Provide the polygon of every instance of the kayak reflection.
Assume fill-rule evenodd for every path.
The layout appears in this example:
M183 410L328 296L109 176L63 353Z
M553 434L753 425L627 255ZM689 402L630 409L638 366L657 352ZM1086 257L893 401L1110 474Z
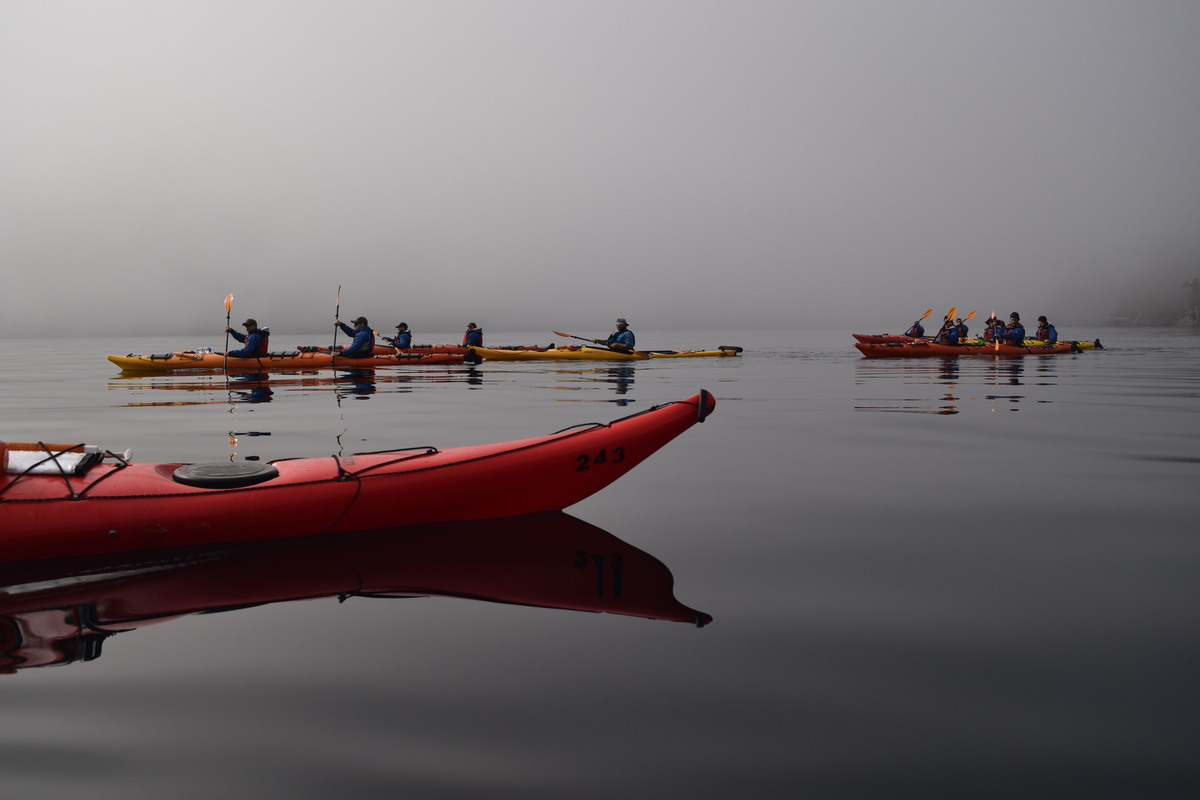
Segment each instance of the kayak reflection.
M0 672L94 660L107 637L173 617L314 598L448 596L528 606L609 613L705 625L713 618L679 603L673 595L673 574L660 560L599 528L561 511L498 520L416 526L398 529L238 545L174 549L119 556L48 560L0 565Z
M400 372L352 368L320 371L267 373L232 373L228 375L201 375L185 373L124 373L109 380L108 389L138 392L177 391L197 393L202 399L184 401L180 400L141 401L126 403L125 407L204 405L232 402L269 402L277 392L306 392L333 391L339 400L346 396L365 398L379 391L406 393L423 384L465 383L474 386L483 383L477 371L458 367L454 369L430 367L423 369L414 368Z

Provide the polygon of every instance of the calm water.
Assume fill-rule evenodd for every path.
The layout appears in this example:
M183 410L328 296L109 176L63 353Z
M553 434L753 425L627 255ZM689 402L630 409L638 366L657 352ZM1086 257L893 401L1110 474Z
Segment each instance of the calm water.
M0 778L4 797L194 798L230 795L267 798L852 797L1194 797L1199 788L1200 638L1200 337L1192 333L1096 329L1107 350L1026 360L866 361L853 350L849 331L637 334L646 347L742 345L739 359L658 361L630 366L513 363L355 374L283 374L228 381L217 375L122 376L103 355L222 345L220 338L3 342L0 439L86 441L154 462L314 456L413 445L448 446L542 434L582 422L608 420L707 388L718 398L717 411L620 481L535 531L501 525L401 533L351 543L376 568L400 567L404 585L457 596L280 602L151 622L153 602L179 589L168 581L143 591L94 660L0 675ZM559 557L558 537L587 555L573 567L596 595L646 591L652 608L711 614L710 625L468 599L494 590L493 573L523 586ZM306 585L308 570L331 561L322 551L281 547L192 574L212 596L338 593L333 584ZM489 344L546 342L545 333L489 333ZM316 336L275 334L276 347L315 342ZM429 579L431 559L451 566Z

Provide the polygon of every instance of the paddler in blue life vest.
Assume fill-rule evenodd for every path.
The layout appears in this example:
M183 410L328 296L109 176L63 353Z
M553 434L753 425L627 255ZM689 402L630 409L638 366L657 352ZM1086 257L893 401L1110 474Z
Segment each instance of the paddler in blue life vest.
M969 329L962 318L958 318L956 321L956 325L958 336L958 340L961 341L967 338Z
M1047 317L1043 315L1038 317L1037 340L1053 344L1057 342L1057 332L1054 326L1047 321Z
M916 320L913 324L903 335L916 338L920 338L924 336L924 329L919 320Z
M374 345L374 336L366 318L361 316L352 320L353 328L335 319L334 325L353 338L351 344L340 351L337 355L350 358L365 358L373 355Z
M243 348L225 353L227 357L248 358L265 356L268 351L269 329L259 329L256 320L249 317L242 325L247 329L244 334L227 326L225 330L238 342L245 344Z
M1022 346L1025 338L1025 330L1020 320L1020 316L1017 312L1013 312L1010 316L1007 326L1002 330L997 332L996 339L1003 343L1016 346Z
M395 338L383 337L384 340L393 346L398 349L407 349L411 347L412 335L405 322L401 322L396 327L397 333Z
M605 340L593 339L593 343L606 345L611 350L619 352L632 352L635 348L635 337L632 331L628 329L628 324L625 318L617 318L615 324L617 329Z
M939 344L958 345L959 341L959 329L954 320L948 317L944 319L941 329L940 329L933 342Z
M477 326L473 321L467 324L462 343L463 347L483 347L483 330Z

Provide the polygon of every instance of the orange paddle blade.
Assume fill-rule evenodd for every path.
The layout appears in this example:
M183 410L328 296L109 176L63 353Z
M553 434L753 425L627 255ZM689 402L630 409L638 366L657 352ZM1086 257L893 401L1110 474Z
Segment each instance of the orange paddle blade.
M231 311L234 296L232 292L225 298L224 305L225 309L227 313Z
M969 320L975 316L977 312L973 309L967 316L962 319L965 321Z
M933 313L933 309L931 308L930 308L920 317L918 321L925 319Z

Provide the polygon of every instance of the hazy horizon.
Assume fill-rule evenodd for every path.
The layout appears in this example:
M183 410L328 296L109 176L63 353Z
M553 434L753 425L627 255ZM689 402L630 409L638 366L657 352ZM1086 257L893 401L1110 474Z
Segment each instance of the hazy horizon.
M901 328L927 308L1046 314L1060 325L1100 324L1131 291L1171 292L1174 280L1200 274L1200 109L1195 86L1200 70L1200 4L1178 2L654 2L181 2L0 2L0 257L8 284L5 336L97 335L211 334L224 326L223 298L234 292L234 323L252 315L277 330L331 330L339 284L343 320L363 314L382 332L403 318L420 331L458 331L470 320L488 329L606 332L619 314L641 329Z

